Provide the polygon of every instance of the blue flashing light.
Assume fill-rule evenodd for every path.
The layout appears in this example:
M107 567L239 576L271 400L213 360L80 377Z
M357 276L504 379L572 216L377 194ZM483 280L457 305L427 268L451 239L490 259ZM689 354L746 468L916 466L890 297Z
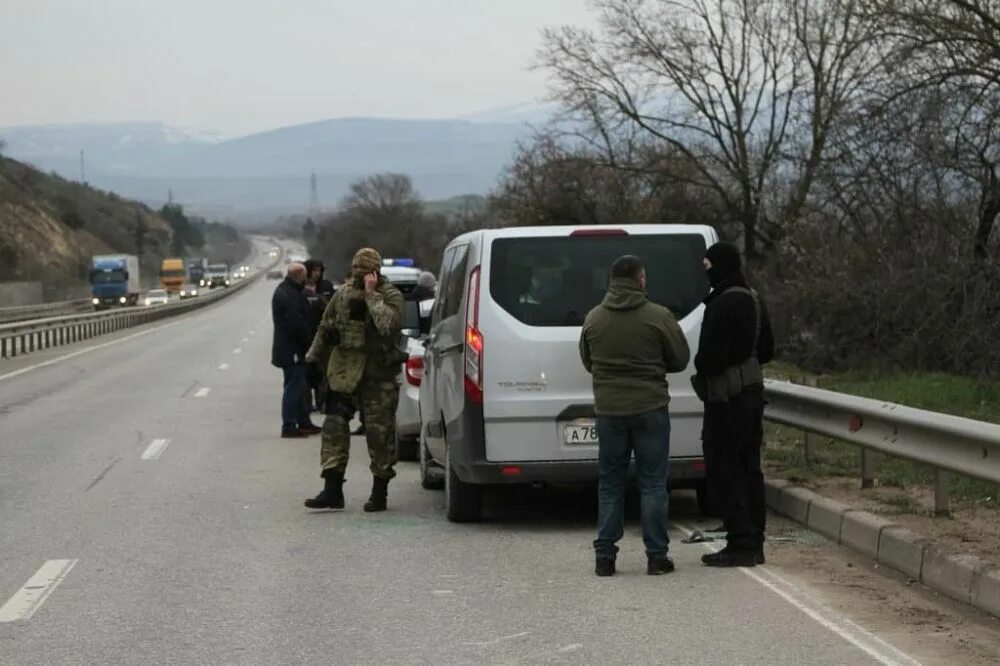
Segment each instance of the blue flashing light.
M414 259L410 258L392 258L388 259L383 259L383 266L411 267L415 267L415 263Z

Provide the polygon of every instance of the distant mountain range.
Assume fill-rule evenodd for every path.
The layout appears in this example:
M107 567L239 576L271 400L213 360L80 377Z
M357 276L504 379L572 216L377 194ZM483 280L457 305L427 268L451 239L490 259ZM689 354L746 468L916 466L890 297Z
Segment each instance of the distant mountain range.
M530 136L531 125L545 120L546 108L523 104L460 119L428 120L349 118L325 120L227 139L214 134L180 130L161 123L84 124L12 127L0 130L9 156L77 181L81 176L80 151L84 152L85 177L90 184L158 207L172 190L174 200L192 210L236 221L255 211L257 221L273 213L306 211L310 201L310 174L316 173L319 199L323 208L332 209L354 179L375 172L390 171L410 174L423 197L434 200L468 193L485 193L494 186L504 166L510 161L517 141Z

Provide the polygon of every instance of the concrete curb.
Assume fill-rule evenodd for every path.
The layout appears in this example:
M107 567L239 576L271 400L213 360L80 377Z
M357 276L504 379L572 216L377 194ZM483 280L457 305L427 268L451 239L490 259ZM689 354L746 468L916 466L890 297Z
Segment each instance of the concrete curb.
M930 540L868 512L853 510L848 506L782 480L767 480L765 488L766 503L771 510L805 526L842 545L846 546L914 579L940 593L1000 618L1000 569L987 567L986 563L974 556L947 554L937 549Z

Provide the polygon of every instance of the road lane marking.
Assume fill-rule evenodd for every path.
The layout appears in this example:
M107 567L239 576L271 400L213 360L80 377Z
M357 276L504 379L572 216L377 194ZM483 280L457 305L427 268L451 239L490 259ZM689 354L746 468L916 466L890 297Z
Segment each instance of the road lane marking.
M240 354L242 351L242 349L240 348L235 348L233 351L234 354Z
M241 341L242 343L246 343L250 340L249 339L248 337L244 337Z
M29 372L56 364L84 354L128 341L167 328L175 326L188 317L183 317L182 319L116 339L69 353L50 360L31 365L5 374L0 375L0 381L13 378Z
M0 610L0 622L4 623L29 620L41 606L77 563L77 559L47 560L42 566L25 584L19 591L14 594Z
M735 567L741 572L786 601L822 626L860 650L879 663L888 666L903 664L919 666L920 662L831 608L813 595L776 573L769 567ZM701 547L710 552L721 550L722 544L703 543ZM694 530L678 523L673 524L689 537Z
M140 459L147 460L154 460L159 459L171 441L168 439L154 439L145 450Z
M193 396L197 398L202 398L207 396L211 389L207 387L203 387L197 391Z
M222 363L218 366L218 370L223 371L227 370L230 366L226 363Z

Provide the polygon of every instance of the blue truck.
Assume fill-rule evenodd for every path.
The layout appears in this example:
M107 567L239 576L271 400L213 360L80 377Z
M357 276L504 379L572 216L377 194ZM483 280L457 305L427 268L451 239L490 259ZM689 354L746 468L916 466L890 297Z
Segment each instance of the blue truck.
M185 259L187 275L187 282L192 285L199 286L205 286L205 278L208 267L208 260L204 257L189 257Z
M96 310L111 307L137 305L141 289L138 257L134 255L98 255L92 257L90 275L92 302Z

